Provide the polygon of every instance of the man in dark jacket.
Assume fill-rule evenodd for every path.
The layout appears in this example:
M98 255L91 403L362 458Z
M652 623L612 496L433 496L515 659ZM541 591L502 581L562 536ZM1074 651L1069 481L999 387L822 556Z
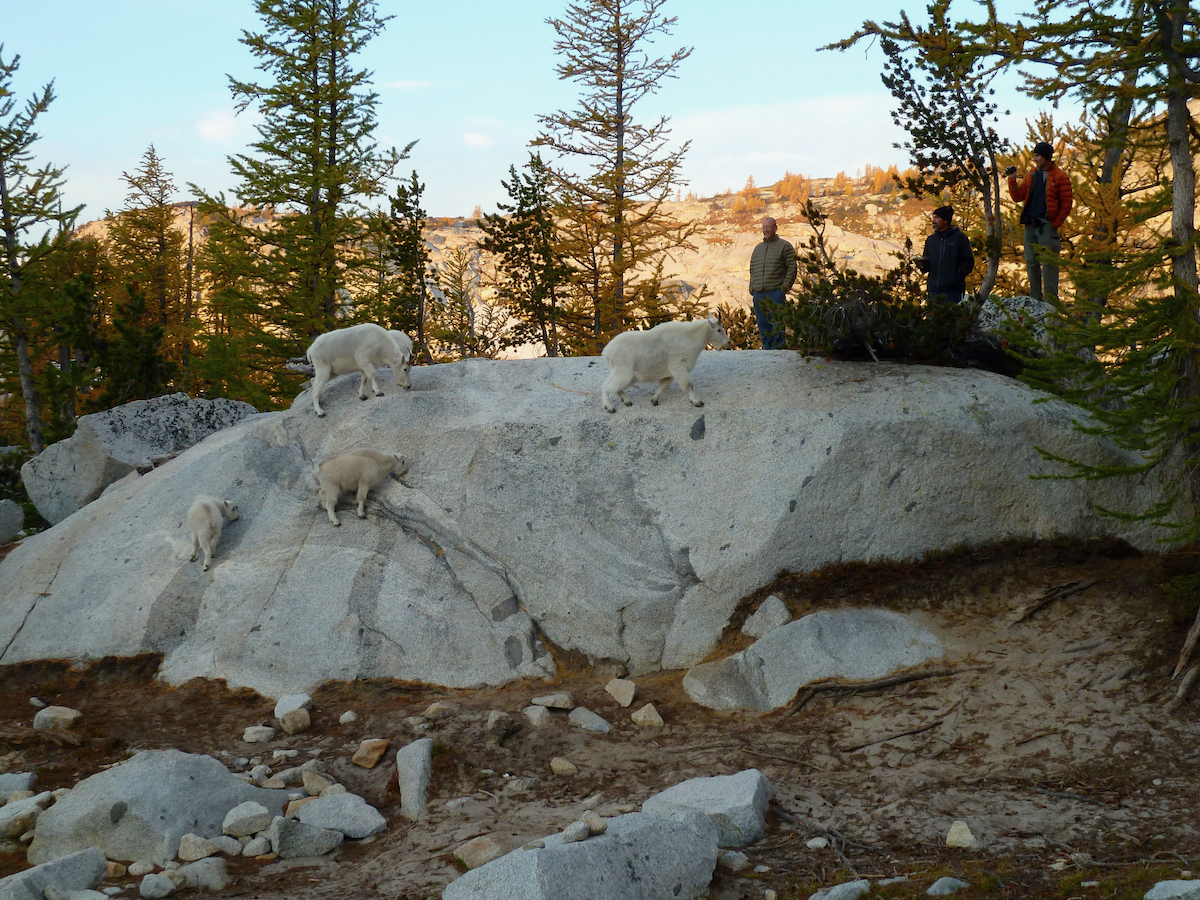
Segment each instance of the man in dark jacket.
M775 218L767 217L762 220L763 241L757 244L751 255L749 288L763 349L784 349L786 336L771 317L771 307L781 307L786 293L792 288L797 276L797 264L793 246L777 235L777 224Z
M1040 142L1033 149L1033 159L1035 166L1018 186L1016 179L1016 166L1010 166L1006 171L1010 196L1017 202L1025 201L1019 221L1024 227L1024 253L1030 288L1030 296L1039 300L1057 299L1059 276L1057 258L1061 249L1059 230L1064 223L1073 204L1073 195L1070 177L1052 161L1053 148L1048 142Z
M966 290L965 277L974 269L974 258L968 239L963 232L951 224L953 209L949 206L943 206L933 211L932 220L935 230L926 240L922 257L918 258L918 268L928 274L928 287L929 303L939 302L958 303L964 299Z

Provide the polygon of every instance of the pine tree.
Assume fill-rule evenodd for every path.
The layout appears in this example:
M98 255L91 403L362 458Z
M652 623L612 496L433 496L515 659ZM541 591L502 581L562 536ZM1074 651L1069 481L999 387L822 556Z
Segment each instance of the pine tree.
M479 291L480 271L480 255L477 249L459 246L443 254L442 261L434 267L433 276L442 296L432 324L433 338L439 349L438 357L446 361L476 357L494 358L501 348L501 336L506 327L506 317L502 309L484 302Z
M667 116L645 125L634 118L638 104L672 78L692 49L680 48L667 57L651 58L647 47L658 37L668 36L676 20L659 14L666 0L581 0L568 6L565 18L548 20L559 36L554 47L563 59L555 68L560 79L579 82L584 89L577 109L539 117L543 129L532 144L550 148L561 156L562 165L551 168L566 236L563 246L575 269L574 284L591 308L593 346L596 351L615 333L637 323L644 310L638 310L638 282L650 277L667 252L687 245L695 226L674 221L662 207L682 182L678 171L690 143L673 150L667 147L669 132ZM582 165L591 168L586 174L576 174Z
M33 311L23 289L26 273L53 250L56 242L64 240L82 207L64 210L62 204L63 168L48 164L37 167L32 149L39 136L34 128L55 98L52 82L19 107L11 85L19 66L19 55L5 61L0 43L0 251L3 265L0 274L0 322L14 350L17 373L15 387L23 397L26 438L34 455L43 449L41 413L30 346L29 316Z
M424 187L414 169L408 182L399 182L390 201L390 213L383 237L386 243L385 255L394 277L393 286L387 307L383 311L389 329L401 330L413 337L415 353L422 362L430 362L433 358L428 335L430 296L428 285L430 274L430 251L424 237L428 214L421 206Z
M496 259L494 284L501 301L517 320L506 336L510 346L540 343L549 357L562 356L564 341L570 343L570 335L580 336L584 323L568 309L567 280L571 271L559 247L558 229L553 214L554 202L550 192L549 173L539 154L532 154L522 173L510 165L509 180L501 182L511 200L508 204L498 204L499 213L485 215L478 223L485 235L480 247Z
M261 81L229 80L240 110L254 109L263 117L250 153L234 155L229 160L239 184L235 191L242 208L232 211L223 196L203 195L201 214L222 220L211 229L206 266L221 278L225 305L248 325L237 337L254 377L261 382L270 365L283 358L302 354L314 337L337 326L345 311L344 272L362 243L365 202L384 193L384 184L409 148L381 150L373 139L377 94L369 90L371 73L354 67L354 57L384 29L387 18L378 16L372 0L255 0L263 30L244 32L242 39L266 77ZM294 379L277 376L272 396L295 389Z

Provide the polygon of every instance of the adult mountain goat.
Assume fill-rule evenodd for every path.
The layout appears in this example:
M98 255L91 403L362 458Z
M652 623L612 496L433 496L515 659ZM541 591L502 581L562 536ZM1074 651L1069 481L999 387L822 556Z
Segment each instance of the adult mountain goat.
M198 552L204 551L203 571L209 570L215 549L223 529L224 520L237 521L239 517L237 507L227 500L198 494L188 512L187 521L192 533L192 561L196 560Z
M364 504L369 491L381 485L393 471L397 475L403 474L408 468L398 455L369 448L360 448L327 458L318 465L319 500L333 525L341 526L334 510L338 497L342 491L356 490L357 517L366 518Z
M661 395L673 380L677 380L681 388L687 391L691 404L697 408L704 405L693 389L690 374L702 350L710 344L718 350L730 347L730 340L719 318L710 318L686 322L665 322L645 331L630 331L616 335L601 352L612 370L600 389L604 408L612 414L616 411L611 395L615 393L626 407L632 405L623 390L636 382L659 380L659 386L650 399L656 406Z
M325 333L317 337L309 348L308 357L316 372L312 386L314 410L319 418L325 415L320 403L320 394L332 375L348 374L357 371L361 373L359 396L362 401L367 399L366 384L369 377L374 396L384 396L376 381L376 370L385 365L392 369L396 382L406 389L411 387L411 373L412 341L401 332L387 330L376 324L365 323Z

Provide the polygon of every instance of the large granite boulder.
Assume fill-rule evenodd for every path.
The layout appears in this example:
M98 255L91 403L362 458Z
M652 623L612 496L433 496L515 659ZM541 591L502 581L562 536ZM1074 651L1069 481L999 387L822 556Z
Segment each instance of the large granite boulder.
M1096 506L1141 510L1163 494L1155 481L1032 480L1063 469L1040 458L1037 448L1094 462L1130 462L1134 456L1072 427L1082 412L1005 377L975 370L810 360L788 351L709 351L692 374L708 405L698 410L673 386L655 408L647 400L653 384L629 389L635 405L608 415L597 396L607 368L601 359L475 360L415 369L408 393L384 374L385 397L357 400L357 375L335 379L325 390L326 419L315 418L307 393L284 412L256 416L213 435L159 469L120 485L50 530L26 539L0 565L0 662L161 651L163 678L175 684L196 676L218 677L272 696L309 690L330 678L393 677L456 686L496 684L555 671L539 636L596 660L620 660L633 674L696 665L713 650L739 601L784 570L809 571L837 561L920 558L926 551L1015 539L1123 537L1143 548L1159 548L1152 526L1097 516ZM400 453L408 473L371 493L366 521L349 516L335 529L317 506L314 461L364 444ZM226 528L210 573L191 562L185 513L198 492L229 498L242 516Z
M91 776L78 783L71 792L40 815L28 855L29 861L38 865L89 847L99 848L107 858L121 861L151 860L161 865L175 857L183 835L191 833L206 837L221 834L224 817L234 807L251 800L264 805L272 815L280 815L287 800L287 791L258 788L233 775L215 758L173 750L141 752L124 763Z
M257 412L250 404L224 399L191 399L184 392L148 400L139 400L80 418L73 436L50 446L22 466L22 477L29 495L44 519L54 525L100 496L106 487L134 471L151 467L156 461L179 453L215 432L228 427Z

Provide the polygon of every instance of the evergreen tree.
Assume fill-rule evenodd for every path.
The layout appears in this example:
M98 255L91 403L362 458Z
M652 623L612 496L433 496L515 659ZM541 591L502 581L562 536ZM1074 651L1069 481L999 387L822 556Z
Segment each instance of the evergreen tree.
M579 335L584 323L566 308L568 299L567 280L571 271L559 248L558 229L553 215L554 201L550 191L550 173L539 155L533 154L521 173L510 165L509 180L501 182L512 202L498 205L499 213L485 215L478 223L485 235L480 248L496 257L496 275L494 282L499 298L516 319L506 339L511 346L540 342L549 357L562 356L564 333Z
M260 82L229 79L240 110L253 108L263 116L250 153L231 156L241 208L233 210L222 196L203 195L202 214L213 219L204 263L209 279L219 279L224 304L238 326L236 341L245 356L246 373L279 401L295 388L295 377L266 374L284 357L302 354L314 337L337 326L345 308L344 274L363 238L365 202L384 193L384 184L412 144L401 151L380 149L373 139L377 94L369 90L371 73L355 67L353 58L382 31L388 18L378 16L372 0L255 0L263 30L244 32L242 39L266 77Z
M34 455L44 447L40 407L30 346L29 319L34 310L24 288L26 274L53 250L57 241L64 241L82 206L64 211L62 204L63 167L35 164L32 148L39 136L35 130L39 117L46 112L54 98L52 82L19 106L11 86L19 65L19 55L6 61L0 44L0 251L3 260L0 275L0 322L13 348L17 378L10 387L23 396L26 438Z
M506 326L506 317L501 309L484 302L479 293L479 251L460 246L444 254L441 262L434 267L433 274L442 296L437 306L432 328L434 340L439 347L439 358L449 360L477 357L494 358L501 348L501 336Z
M425 363L433 360L428 336L430 296L427 283L430 278L430 251L424 237L428 217L421 205L424 188L414 170L409 181L397 183L395 194L390 200L390 214L386 227L386 258L394 274L394 287L386 310L387 328L403 331L413 337L415 354Z
M102 402L109 407L140 399L148 399L162 395L175 369L163 354L164 327L159 320L157 311L148 306L145 294L138 283L130 282L125 285L126 299L116 304L112 320L113 338L105 345L101 366L105 377L106 387Z
M565 18L548 20L559 36L554 47L564 60L555 67L559 78L579 82L585 90L576 109L539 117L543 129L532 144L552 149L563 159L560 167L551 168L566 236L563 246L575 269L574 285L586 299L592 315L593 350L597 350L614 334L634 324L646 313L637 304L648 293L638 290L638 281L653 280L657 265L673 248L686 246L695 226L674 221L662 207L682 182L678 171L689 144L670 150L667 116L645 125L634 118L638 104L671 78L692 49L680 48L667 57L651 58L647 48L657 37L669 35L676 20L659 14L666 0L582 0L569 4ZM585 174L575 174L581 166L591 167Z

